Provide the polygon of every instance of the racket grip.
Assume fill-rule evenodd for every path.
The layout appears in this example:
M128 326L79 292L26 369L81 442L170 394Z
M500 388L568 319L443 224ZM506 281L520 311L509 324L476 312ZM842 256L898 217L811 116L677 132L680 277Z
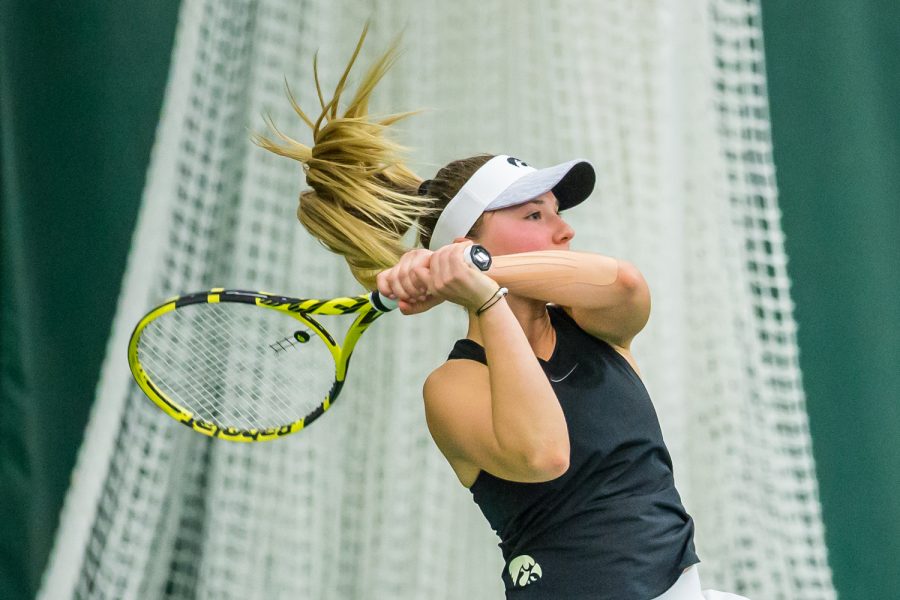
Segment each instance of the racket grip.
M471 268L477 268L482 271L486 271L490 268L492 261L490 253L482 245L474 244L464 249L463 259ZM398 302L382 295L376 290L370 293L370 302L374 308L382 312L389 312L397 308Z

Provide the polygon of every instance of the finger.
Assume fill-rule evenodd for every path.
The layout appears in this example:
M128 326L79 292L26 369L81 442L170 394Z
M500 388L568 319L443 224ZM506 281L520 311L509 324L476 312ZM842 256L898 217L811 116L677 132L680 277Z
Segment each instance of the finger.
M409 300L411 296L405 290L399 279L399 274L395 272L388 282L392 295L392 299Z
M416 302L409 302L402 300L398 302L398 308L403 315L410 315L419 314L428 310L432 306L424 303Z
M419 300L423 301L427 295L431 292L431 274L430 269L420 266L413 269L410 274L410 278L413 284L419 292Z
M432 255L429 265L429 286L428 293L433 295L437 294L443 280L443 272L445 268L443 264L442 254L439 250Z
M423 264L427 264L430 257L430 252L422 249L418 249L405 253L396 267L397 271L396 279L406 295L410 297L425 293L426 290L419 289L413 280L412 273L414 269Z
M432 308L444 302L443 299L436 296L428 295L425 300L417 303L417 307L421 308L423 312Z
M413 270L409 267L405 267L407 268L401 269L398 279L406 294L410 297L417 297L423 294L423 292L413 280Z
M376 274L376 288L380 295L393 298L392 295L393 293L389 281L391 268Z
M424 249L419 249L414 256L414 266L423 266L427 267L430 261L431 256L434 254L432 251Z
M423 253L412 267L411 272L411 278L418 291L423 294L428 294L431 278L430 267L430 263L434 253L430 251L423 251Z
M399 300L397 305L398 309L402 314L406 315L417 314L417 311L414 304L409 303L404 300Z
M468 268L468 265L465 261L464 254L467 246L472 244L470 243L461 242L454 245L453 251L451 257L451 263L454 275L458 277L463 274L462 268Z
M463 247L459 244L454 244L444 248L435 258L439 264L440 272L439 285L447 292L456 288L461 274L460 265L464 265L462 257Z
M433 296L428 296L425 301L417 302L407 302L402 300L398 302L398 308L400 312L406 315L420 314L442 303L443 299Z

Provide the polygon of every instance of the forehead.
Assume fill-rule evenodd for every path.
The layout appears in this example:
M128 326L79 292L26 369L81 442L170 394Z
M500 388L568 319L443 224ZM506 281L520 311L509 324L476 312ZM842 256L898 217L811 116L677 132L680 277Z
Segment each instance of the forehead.
M524 207L530 208L534 208L542 206L550 206L556 208L558 208L559 203L555 196L552 192L547 192L533 199L527 201L521 204L516 205L500 211L505 210L520 209Z

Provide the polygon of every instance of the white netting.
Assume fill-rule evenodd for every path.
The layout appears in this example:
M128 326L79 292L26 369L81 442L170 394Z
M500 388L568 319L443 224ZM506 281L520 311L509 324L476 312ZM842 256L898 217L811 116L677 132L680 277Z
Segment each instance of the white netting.
M343 295L357 290L341 260L328 254L302 230L293 215L303 180L298 168L249 144L248 130L261 130L264 110L288 133L304 135L283 94L285 76L303 106L315 106L309 63L319 47L321 79L333 85L367 17L375 18L366 56L373 57L401 27L406 51L375 97L377 112L429 108L398 127L419 174L428 177L446 161L482 152L511 153L540 166L584 155L594 161L600 176L594 197L571 213L576 247L628 258L642 269L654 292L654 316L634 347L675 460L677 484L694 519L705 585L743 593L756 600L834 599L826 555L801 382L772 161L758 0L556 2L332 0L187 0L182 10L170 80L137 231L96 403L42 589L41 598L199 598L422 599L499 597L501 560L495 537L430 440L421 408L421 382L463 332L460 310L442 309L416 318L384 317L357 349L349 382L332 413L301 434L272 443L243 445L212 441L164 418L132 384L124 353L131 327L145 310L165 296L215 286L254 288L307 297Z

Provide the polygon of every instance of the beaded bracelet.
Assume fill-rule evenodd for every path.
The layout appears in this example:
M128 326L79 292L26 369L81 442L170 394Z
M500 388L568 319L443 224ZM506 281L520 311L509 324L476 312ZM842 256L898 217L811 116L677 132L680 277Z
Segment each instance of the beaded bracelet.
M497 291L479 308L475 312L476 316L479 316L493 306L508 294L508 289L504 287L499 287Z

